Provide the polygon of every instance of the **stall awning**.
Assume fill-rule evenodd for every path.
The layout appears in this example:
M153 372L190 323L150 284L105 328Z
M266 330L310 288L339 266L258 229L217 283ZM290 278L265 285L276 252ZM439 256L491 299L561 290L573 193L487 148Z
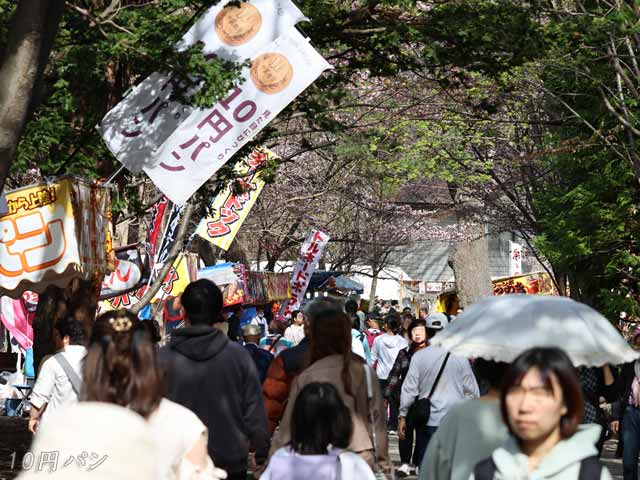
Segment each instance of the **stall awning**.
M335 290L346 291L358 294L364 293L364 286L358 282L350 278L341 272L323 271L315 271L312 276L308 289L310 291L323 291L337 289Z

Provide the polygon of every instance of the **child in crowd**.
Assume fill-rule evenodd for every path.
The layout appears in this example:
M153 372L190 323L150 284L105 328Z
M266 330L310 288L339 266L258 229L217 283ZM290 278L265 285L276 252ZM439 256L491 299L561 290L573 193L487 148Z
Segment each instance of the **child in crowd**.
M260 480L307 480L312 478L318 480L356 479L371 480L375 478L369 466L360 456L345 450L349 445L353 429L353 424L349 410L342 401L336 388L331 383L310 383L303 388L295 401L291 424L291 442L286 446L277 450Z

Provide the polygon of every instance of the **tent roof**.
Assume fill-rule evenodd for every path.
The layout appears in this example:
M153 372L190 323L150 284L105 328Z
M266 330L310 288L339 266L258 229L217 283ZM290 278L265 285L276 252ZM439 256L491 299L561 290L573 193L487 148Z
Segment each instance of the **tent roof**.
M324 271L315 271L312 275L309 285L308 290L324 290L328 289L328 285L327 285L332 277L335 281L335 288L344 291L350 291L359 294L364 293L364 286L358 282L346 276L346 274L342 272Z

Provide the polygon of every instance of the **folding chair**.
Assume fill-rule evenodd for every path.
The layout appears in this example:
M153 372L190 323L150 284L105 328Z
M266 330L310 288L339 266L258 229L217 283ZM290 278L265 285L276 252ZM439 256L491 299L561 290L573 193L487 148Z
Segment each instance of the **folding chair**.
M30 348L26 350L24 361L24 384L14 384L13 386L17 391L20 396L20 402L15 410L15 416L23 416L26 412L29 405L29 398L35 382L35 371L33 357L33 349ZM18 363L20 363L22 354L18 354Z

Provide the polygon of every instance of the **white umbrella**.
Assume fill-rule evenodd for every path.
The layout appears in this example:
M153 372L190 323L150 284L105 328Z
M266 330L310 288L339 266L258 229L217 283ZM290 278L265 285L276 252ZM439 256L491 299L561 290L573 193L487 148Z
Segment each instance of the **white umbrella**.
M460 356L507 362L511 362L521 353L529 348L541 346L561 348L568 354L575 366L601 366L605 364L619 364L633 361L640 355L631 348L612 324L602 315L588 306L565 297L511 294L484 299L468 308L429 342Z

